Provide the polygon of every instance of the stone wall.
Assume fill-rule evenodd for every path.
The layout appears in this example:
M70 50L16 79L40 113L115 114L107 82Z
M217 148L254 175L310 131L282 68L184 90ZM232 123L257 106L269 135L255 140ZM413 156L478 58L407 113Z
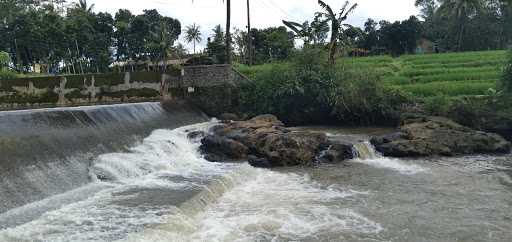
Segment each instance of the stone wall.
M212 65L210 66L187 66L178 71L163 74L155 72L137 72L77 75L44 77L24 78L9 80L0 80L0 110L29 109L46 107L90 105L119 103L156 101L164 99L183 98L193 101L200 106L214 106L218 105L225 106L224 99L228 100L232 99L231 92L243 81L247 81L229 65ZM222 100L214 103L208 102L209 99ZM220 89L222 93L209 91Z

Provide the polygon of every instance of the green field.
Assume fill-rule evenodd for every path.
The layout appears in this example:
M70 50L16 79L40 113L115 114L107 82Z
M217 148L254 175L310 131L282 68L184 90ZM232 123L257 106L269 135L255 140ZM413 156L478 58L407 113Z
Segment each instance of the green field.
M485 95L490 88L496 89L496 83L500 79L504 62L506 58L506 51L483 51L479 52L473 52L438 54L414 55L407 55L397 58L393 58L388 56L345 58L338 60L338 68L352 68L364 70L367 69L379 73L382 82L387 86L409 92L416 96L423 97L429 97L443 95L452 97L482 95ZM273 65L288 65L285 63L279 64L269 64L251 67L243 66L238 67L240 71L250 78L254 78L258 72L265 72L272 68Z

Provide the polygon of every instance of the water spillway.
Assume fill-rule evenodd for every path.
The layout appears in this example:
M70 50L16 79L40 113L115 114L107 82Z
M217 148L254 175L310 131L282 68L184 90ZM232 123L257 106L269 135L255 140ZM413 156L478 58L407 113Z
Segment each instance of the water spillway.
M91 181L89 170L92 161L97 155L109 152L121 151L148 136L153 130L161 128L175 128L204 121L208 119L198 110L183 104L176 104L166 110L158 103L141 103L88 107L65 108L0 112L0 213L54 195L85 185Z
M0 213L0 242L110 241L143 242L170 241L283 241L499 241L508 242L512 237L511 210L512 173L511 156L473 156L449 158L411 159L394 159L381 157L369 143L367 135L343 129L320 129L316 131L328 133L331 139L350 140L356 143L354 150L357 158L340 164L324 164L314 167L290 167L271 170L254 168L242 163L208 163L198 151L200 141L188 137L191 132L208 130L218 124L189 107L164 109L158 103L78 109L92 111L98 108L112 108L124 118L96 118L89 132L79 133L79 125L59 124L39 140L40 146L48 146L52 150L35 156L29 148L15 155L20 165L18 180L11 178L2 180L2 188L20 189L28 197L35 191L42 195L29 201L17 200L19 205ZM66 149L59 149L59 130L74 130L76 139L71 138ZM97 124L103 124L114 128L112 132L105 128L101 132L89 133L102 126ZM77 109L45 110L46 111L76 111ZM2 201L17 201L5 198L2 190ZM31 188L23 190L24 183ZM148 125L146 130L139 122Z

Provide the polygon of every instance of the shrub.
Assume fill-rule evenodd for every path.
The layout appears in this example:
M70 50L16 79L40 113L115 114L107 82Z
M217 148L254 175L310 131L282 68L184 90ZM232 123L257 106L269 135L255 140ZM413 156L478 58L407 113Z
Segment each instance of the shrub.
M0 70L2 70L6 67L8 66L11 61L9 54L5 52L1 51L0 52Z
M4 69L5 70L0 70L0 80L4 80L17 78L18 76L18 74L14 72Z
M337 73L336 77L336 81L331 90L333 112L336 116L338 120L352 124L367 124L390 125L395 124L399 118L401 108L410 101L410 97L404 93L397 89L384 87L377 73L367 70L345 70Z
M242 87L242 111L253 115L265 113L275 114L287 124L296 125L325 122L330 114L329 100L327 95L331 73L325 64L325 59L323 50L311 48L307 48L292 55L291 60L291 64L287 65L281 64L268 64L261 67L255 67L260 71L249 73L254 81Z
M259 71L251 71L246 67L241 67L242 71L252 76L254 82L243 87L242 97L243 111L253 114L271 113L276 115L288 124L296 125L309 124L360 124L393 124L398 119L400 108L410 99L404 93L398 90L384 87L379 77L379 73L365 68L360 68L350 64L340 64L334 69L325 64L326 54L322 49L306 48L293 54L289 64L276 64L253 67L252 70L257 69Z
M512 47L509 51L508 61L504 69L504 72L500 82L500 87L507 96L512 96Z

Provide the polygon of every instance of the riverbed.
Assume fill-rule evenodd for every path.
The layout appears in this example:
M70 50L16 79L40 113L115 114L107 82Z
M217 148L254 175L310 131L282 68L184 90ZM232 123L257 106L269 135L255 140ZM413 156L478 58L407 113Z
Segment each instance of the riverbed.
M199 141L187 139L187 133L199 130L208 130L215 121L173 129L154 130L150 136L123 152L101 154L91 163L90 176L94 181L86 186L8 211L0 216L0 221L6 225L0 232L0 241L223 241L423 241L428 242L469 241L512 241L512 156L471 156L450 158L404 159L385 158L376 153L368 142L369 135L384 133L389 130L378 128L363 129L314 127L297 128L327 133L331 139L349 139L358 142L357 149L358 158L340 164L321 164L311 167L282 168L271 170L253 168L246 164L211 163L204 160L198 151Z

